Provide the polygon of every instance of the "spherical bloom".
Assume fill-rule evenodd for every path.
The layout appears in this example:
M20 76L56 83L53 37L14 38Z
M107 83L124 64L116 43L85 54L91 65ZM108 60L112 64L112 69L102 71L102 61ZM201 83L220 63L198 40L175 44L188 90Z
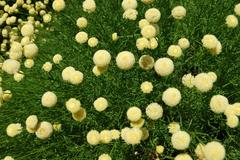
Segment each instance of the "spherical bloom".
M112 138L112 135L110 131L108 130L104 130L100 132L100 139L101 143L107 144L111 142Z
M138 50L143 50L147 48L149 48L150 44L147 38L141 37L142 38L138 38L136 41L136 46Z
M21 45L24 46L30 43L31 42L30 37L26 36L22 38L21 41Z
M13 160L15 159L10 156L7 156L2 160Z
M96 4L94 0L86 0L82 3L83 11L84 11L88 13L91 13L95 11L96 9Z
M111 130L110 129L111 135L113 140L119 139L120 137L120 131L115 129Z
M153 68L154 64L154 58L149 55L142 55L139 60L139 65L141 68L145 70L149 70Z
M139 24L139 28L141 29L145 26L150 25L150 23L145 19L141 19L138 24Z
M101 97L100 97L96 99L93 104L95 109L99 112L101 112L105 110L108 106L108 102L105 98Z
M224 113L224 115L226 116L237 115L235 113L235 109L234 105L230 105L230 104L225 108Z
M108 67L106 66L107 67L102 67L94 66L92 70L92 72L93 72L95 76L99 76L105 72L106 70L107 72Z
M199 160L200 159L204 159L205 155L204 157L204 149L205 145L200 143L199 143L196 148L195 151L195 153Z
M188 74L187 74L182 77L182 81L183 85L189 88L193 88L194 86L194 76L190 73Z
M98 160L112 160L112 159L109 154L103 154L99 156Z
M91 145L95 145L99 144L100 140L100 136L99 132L95 130L92 130L88 132L87 137L87 142Z
M122 130L121 134L123 134L122 137L124 141L128 144L135 145L140 143L142 136L142 130L138 128L129 128L124 131Z
M226 25L230 28L234 28L238 26L238 18L234 15L228 15L226 18Z
M37 56L39 50L36 44L35 43L31 43L26 45L25 45L23 49L24 49L24 56L27 58L33 58Z
M9 137L14 137L18 135L22 132L22 127L20 123L11 123L13 124L9 124L6 129L6 132Z
M174 133L171 138L171 142L173 146L173 148L174 148L178 150L184 150L188 148L190 143L191 139L190 135L187 132L183 131L179 131L175 133Z
M154 67L154 68L156 72L159 76L167 76L171 74L174 70L174 65L172 60L168 58L160 58L155 62Z
M38 123L38 119L36 115L31 115L26 119L25 123L27 128L33 129L34 131L37 127Z
M240 16L240 3L236 5L235 6L234 11L236 15Z
M212 49L216 48L218 40L214 35L208 34L204 36L202 40L203 47L207 48L208 49Z
M175 58L179 58L182 54L182 50L180 46L176 45L173 45L169 46L167 53L168 55Z
M220 41L217 41L217 46L215 48L211 49L210 48L210 53L213 55L219 55L222 51L222 45Z
M124 19L133 20L133 21L137 19L138 12L136 11L138 10L132 9L128 9L124 11L126 12L123 13L123 17Z
M164 151L164 146L160 145L156 146L156 151L158 154L162 154Z
M71 84L77 85L81 83L82 83L83 79L83 77L84 77L82 72L78 71L75 71L71 73L71 75L70 80L69 80Z
M143 126L145 122L146 121L142 118L141 118L137 121L130 122L131 127L135 128L139 128L143 127Z
M26 23L28 24L23 25L21 29L21 33L23 37L24 36L25 38L25 36L29 36L29 37L33 35L34 33L34 26L30 23Z
M90 39L89 37L88 44L90 47L96 47L98 44L98 39L95 37L91 37Z
M148 38L152 38L156 36L156 30L154 26L152 25L148 25L144 26L141 30L141 33L143 37Z
M82 29L87 27L88 23L87 19L85 17L81 17L79 18L78 18L76 23L79 28Z
M223 160L225 157L225 150L224 146L221 143L214 141L207 143L204 148L204 152L205 158L207 160Z
M146 81L141 84L141 89L143 93L151 93L153 89L153 86L151 82Z
M182 49L186 49L190 47L190 43L188 39L186 38L182 38L178 40L178 44L181 48Z
M65 6L65 1L63 0L54 0L52 4L52 7L55 11L60 12L60 11L64 10Z
M192 158L189 154L185 153L183 154L179 154L173 159L176 160L194 160Z
M127 112L127 116L128 120L135 122L139 120L141 118L142 114L141 110L137 107L130 107Z
M145 13L145 19L150 23L156 23L160 20L161 16L161 14L159 10L155 8L152 8L148 9Z
M18 60L18 59L22 58L22 52L14 52L10 50L9 54L9 58L14 60Z
M116 32L112 34L112 39L113 41L117 41L119 38L117 33Z
M42 67L43 70L47 72L50 72L52 69L52 63L50 62L45 62Z
M44 107L48 107L49 108L55 106L57 102L57 95L56 97L55 93L48 91L44 93L42 97L41 102Z
M186 15L186 9L182 6L177 6L173 8L171 12L171 14L175 19L179 19L179 20L184 18Z
M72 118L76 121L80 122L84 120L86 118L87 114L86 110L84 108L80 107L80 110L75 113L72 113Z
M194 83L195 87L200 91L203 92L207 92L212 89L213 85L213 82L211 77L206 73L202 73L198 74L196 77L195 75Z
M146 114L150 119L155 120L156 120L162 117L163 115L163 111L162 106L161 106L157 103L152 103L148 105L146 109Z
M111 60L111 55L108 51L104 50L100 50L96 51L93 57L93 61L95 65L99 67L103 67L108 66Z
M118 67L119 68L123 70L128 70L132 68L135 62L135 58L133 54L134 53L132 53L128 51L122 51L124 52L120 52L117 56L116 59L116 63Z
M14 79L16 82L20 82L24 77L24 76L23 72L20 71L19 73L15 73L14 75Z
M207 74L209 75L213 82L213 83L216 82L217 78L217 76L215 72L208 72Z
M11 43L9 56L11 59L15 59L16 60L22 57L22 46L19 42L15 42L15 41Z
M2 70L9 74L13 74L18 72L20 68L20 63L17 61L12 59L8 59L4 61L2 65Z
M122 7L124 10L131 9L136 9L137 7L137 0L123 0L122 3Z
M10 90L5 90L2 95L2 100L4 101L8 101L12 98L12 94Z
M42 122L40 122L39 126L36 132L35 131L36 136L40 139L47 139L52 135L53 131L53 127L51 123L44 121Z
M162 99L166 105L171 106L169 107L173 107L180 103L181 99L181 94L179 90L175 88L169 88L163 92Z
M168 125L169 133L173 134L179 131L180 131L180 127L179 123L175 122L172 122Z
M44 23L48 23L51 22L52 18L53 17L49 14L45 14L44 16L43 14L43 21Z
M227 121L226 122L227 126L229 126L231 128L236 128L238 126L239 122L239 118L235 115L228 115L227 117Z
M68 66L70 67L65 67L67 68L63 69L62 73L62 77L64 81L70 81L70 79L72 75L75 71L75 70L72 66Z
M67 104L65 104L68 111L72 113L76 113L81 109L81 105L80 101L74 98L70 98L66 103Z
M53 62L56 64L60 64L60 63L62 60L63 59L61 55L59 54L57 54L53 56Z
M82 44L86 42L87 42L88 38L88 34L86 32L80 31L82 32L78 32L75 37L75 39L78 43Z
M224 96L220 95L216 95L212 97L210 101L210 107L213 112L218 114L220 113L224 113L225 109L227 108L229 104L228 99Z
M26 59L24 62L24 66L27 68L32 68L34 65L34 60L32 59Z
M234 110L234 114L238 116L240 116L240 103L234 103L233 106Z
M149 43L149 48L152 50L156 49L158 47L158 43L156 38L150 38Z

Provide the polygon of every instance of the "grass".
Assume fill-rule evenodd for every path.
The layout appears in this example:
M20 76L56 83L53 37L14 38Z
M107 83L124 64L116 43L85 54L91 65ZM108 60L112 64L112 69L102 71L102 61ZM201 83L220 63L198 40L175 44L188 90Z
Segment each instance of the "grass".
M81 8L82 0L68 0L64 11L53 15L53 22L47 26L48 30L42 29L37 36L36 42L40 50L33 69L26 69L22 67L26 78L19 83L13 81L12 76L4 74L2 88L12 90L13 98L0 109L0 159L9 154L18 160L41 159L61 160L65 159L80 160L95 159L103 153L109 153L114 160L153 160L155 156L155 146L159 144L164 145L165 150L160 159L173 159L180 152L173 149L170 143L170 136L166 126L173 121L180 122L182 129L190 133L192 139L190 147L186 152L190 153L194 158L194 150L197 144L201 142L206 143L213 140L217 140L223 143L226 149L227 160L237 160L240 156L240 127L231 129L225 125L225 115L217 115L210 111L209 106L210 98L216 94L224 94L231 103L240 102L240 56L239 45L240 39L239 35L240 27L233 29L228 29L225 24L225 17L233 12L234 5L239 1L233 0L181 0L157 1L151 5L144 5L139 2L138 11L138 20L144 17L144 13L148 8L155 7L161 10L162 16L159 24L160 28L159 41L159 46L155 51L148 50L141 52L136 50L135 41L140 32L137 22L122 20L121 0L96 0L97 10L91 14L86 14ZM147 105L152 102L158 102L164 107L164 117L156 122L151 121L144 115L146 121L145 126L149 129L150 137L139 145L135 146L126 145L122 140L114 141L107 145L90 146L86 141L86 135L89 130L118 129L129 126L126 116L127 109L131 106L138 106L144 111ZM175 72L166 78L158 77L153 70L147 72L140 69L137 64L129 71L120 71L115 64L115 57L120 51L127 50L132 51L137 59L143 54L151 54L155 59L167 56L166 51L169 45L176 43L180 37L188 37L191 43L190 49L186 50L181 58L174 60ZM28 134L26 130L20 135L14 138L7 137L5 130L8 124L18 122L24 124L25 120L31 114L36 114L41 121L45 120L52 123L57 122L62 123L62 132L53 134L51 138L45 141L37 139L35 135ZM218 79L211 91L203 94L194 89L188 89L181 84L181 77L187 73L195 73L213 71L217 73ZM90 48L86 45L77 44L74 39L75 35L79 30L75 24L76 19L81 16L87 17L89 25L85 31L91 36L97 37L100 41L99 45L95 48ZM112 60L108 71L100 77L95 77L92 72L93 63L92 56L99 49L106 49L112 54ZM65 101L72 97L79 99L87 111L87 118L81 123L74 121L65 107ZM208 33L216 35L223 45L223 52L217 57L211 56L201 45L201 38ZM71 65L84 73L84 82L78 86L65 83L61 77L61 71L66 67ZM162 92L169 87L177 87L181 92L183 101L175 108L169 108L161 100ZM44 92L49 90L55 92L58 97L58 104L50 109L41 107L41 97ZM55 65L50 73L45 73L41 68L44 63L51 60L55 53L61 53L64 59L60 65ZM109 100L110 106L103 114L95 111L92 104L95 99L102 96ZM170 17L171 9L177 5L183 5L187 10L187 17L181 21L177 21ZM154 91L149 95L143 94L140 90L140 83L147 80L154 84ZM116 32L122 37L116 42L112 42L111 37L112 32Z

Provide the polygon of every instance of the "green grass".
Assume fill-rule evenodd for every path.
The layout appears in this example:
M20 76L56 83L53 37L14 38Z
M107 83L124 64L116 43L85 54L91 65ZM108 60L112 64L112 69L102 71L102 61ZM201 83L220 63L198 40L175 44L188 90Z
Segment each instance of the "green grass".
M47 26L49 30L41 29L36 40L40 50L33 69L22 68L25 74L25 79L19 83L13 81L12 76L3 75L3 88L11 90L14 97L0 109L0 159L9 154L18 160L39 159L63 160L67 159L78 160L96 159L103 153L109 153L114 160L130 160L134 159L153 160L155 153L155 146L159 144L164 145L165 150L160 159L172 159L180 152L173 149L170 143L171 136L168 132L167 125L173 121L180 122L182 129L190 133L192 139L190 147L186 151L194 157L194 150L197 144L201 142L206 143L216 139L225 145L228 160L237 160L240 156L240 127L231 129L225 125L225 115L217 115L210 111L209 106L210 98L216 94L222 94L228 98L231 103L240 102L240 52L239 48L240 36L239 37L240 27L233 29L228 29L225 24L225 17L233 12L234 5L239 1L233 0L160 0L150 5L144 5L139 2L138 11L138 20L144 17L144 13L148 8L155 7L161 10L162 16L159 24L160 28L159 41L159 46L155 51L148 50L141 52L136 50L135 41L140 32L137 21L127 21L122 18L121 0L96 0L97 10L90 15L82 11L82 0L67 0L65 11L53 15L53 22ZM151 121L144 115L146 121L145 126L149 129L150 137L139 145L133 146L125 144L122 140L113 141L107 145L101 144L93 147L86 142L86 135L89 130L118 129L129 126L126 116L127 109L131 106L139 106L144 112L147 105L152 102L158 102L164 107L164 117L156 122ZM174 60L175 72L166 78L158 77L154 71L143 71L137 64L129 71L120 71L115 64L115 57L121 51L126 50L133 51L137 60L143 53L152 55L155 59L167 56L166 52L169 45L176 43L180 37L188 37L192 45L181 58ZM6 136L5 130L8 124L18 122L24 124L26 118L32 114L36 114L41 121L58 122L62 123L62 132L56 133L48 140L38 140L34 134L30 134L24 129L23 133L14 138ZM218 79L211 91L203 94L194 89L185 88L181 83L181 78L185 73L194 73L213 71L217 73ZM81 45L75 42L74 36L79 30L75 24L76 19L81 16L88 18L89 26L84 30L91 36L95 36L101 41L96 48L89 48L87 44ZM106 49L112 54L112 60L108 71L100 77L95 77L92 72L93 63L92 56L99 49ZM87 111L87 118L81 123L74 121L65 107L65 101L72 97L79 99ZM211 56L201 45L201 38L208 33L216 35L223 45L223 52L217 57ZM175 108L169 108L161 100L162 92L169 87L177 87L181 92L183 101ZM65 83L61 77L61 71L68 66L72 66L84 73L84 82L78 86ZM48 90L55 92L58 97L58 104L53 108L49 109L41 106L41 95ZM49 73L44 72L41 68L46 61L50 61L55 53L61 53L64 59L60 65L54 65L53 70ZM177 21L170 17L171 9L177 5L183 5L187 10L187 17L181 21ZM98 96L103 96L109 101L110 105L106 111L99 113L93 108L93 102ZM140 90L140 83L147 80L154 84L154 90L150 95L143 94ZM111 37L112 32L116 32L122 37L116 42L112 42ZM133 154L137 151L138 155Z

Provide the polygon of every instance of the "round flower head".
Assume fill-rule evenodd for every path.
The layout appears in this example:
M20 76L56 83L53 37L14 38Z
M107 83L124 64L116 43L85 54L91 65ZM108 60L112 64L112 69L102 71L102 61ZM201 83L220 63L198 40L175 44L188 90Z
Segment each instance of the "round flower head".
M209 75L213 82L216 82L217 80L217 76L215 72L208 72L207 74Z
M213 81L211 77L206 73L202 73L198 74L196 77L195 75L194 83L195 87L200 91L203 92L207 92L211 90L213 86Z
M153 68L154 66L154 58L149 55L142 55L139 60L139 65L141 68L145 70L149 70Z
M219 55L222 51L222 45L220 41L217 41L217 46L215 48L211 49L210 48L210 53L213 55Z
M24 65L25 67L30 69L31 68L34 66L34 60L30 59L26 59L24 62Z
M122 3L122 7L124 10L131 9L136 9L137 7L137 0L123 0Z
M216 48L218 40L217 39L214 35L208 34L204 36L202 40L203 47L207 48L208 49L212 49Z
M182 81L183 85L189 88L193 88L194 86L194 76L190 73L188 74L187 74L182 77Z
M34 131L37 127L38 123L38 119L36 115L31 115L26 119L25 123L27 128L33 129Z
M53 130L57 132L61 132L62 130L62 124L57 122L53 124Z
M195 151L195 153L199 160L200 159L201 160L202 158L203 160L205 156L204 155L204 149L205 145L200 143L199 143L196 148Z
M216 95L212 97L210 101L210 107L213 112L218 114L220 113L224 113L225 109L228 107L229 103L227 98L221 95Z
M95 65L99 67L103 67L108 66L111 60L111 56L109 52L105 50L100 50L96 51L93 57L93 61Z
M82 32L78 32L75 37L75 39L78 43L82 44L86 42L87 42L88 38L88 34L86 32L80 31Z
M84 108L80 108L80 110L75 113L72 113L72 118L76 121L81 122L86 118L87 114L86 110Z
M235 5L234 11L237 16L240 16L240 3L236 4L238 5Z
M130 122L131 127L135 128L139 128L143 127L143 126L145 122L146 121L142 118L141 117L138 121Z
M151 38L149 41L149 48L152 50L156 49L158 47L158 43L156 38Z
M81 83L82 83L83 79L83 77L84 77L82 72L78 71L75 71L71 73L71 75L70 80L69 80L71 84L77 85Z
M76 113L81 109L81 105L80 101L74 98L70 98L66 103L67 104L65 104L68 111L72 113Z
M189 154L185 153L183 154L178 154L175 158L174 160L193 160L191 156Z
M24 46L24 56L27 58L33 58L37 56L39 50L36 44L35 43L31 43Z
M13 160L15 159L10 156L7 156L2 160Z
M162 106L161 106L157 103L152 103L148 105L146 109L146 114L150 119L155 120L156 120L162 117L163 115L163 111Z
M110 131L111 133L112 139L115 140L120 138L120 131L115 129L114 129Z
M24 76L23 72L20 71L19 73L15 73L14 75L14 79L16 82L20 82L24 77Z
M184 18L186 15L186 9L182 6L177 6L173 8L171 12L171 14L174 18L179 20Z
M124 19L133 20L133 21L137 19L138 12L136 11L138 10L132 9L128 9L124 11L126 12L123 13L123 17Z
M104 130L100 132L100 139L101 143L107 144L111 142L112 138L112 135L110 131L108 130Z
M169 133L173 134L179 131L180 131L180 127L179 123L175 122L172 122L168 125Z
M108 67L109 66L102 67L94 66L92 70L92 72L93 72L95 76L99 76L105 72L107 71Z
M161 14L159 10L155 8L152 8L148 9L145 13L145 19L150 23L156 23L160 20L161 16Z
M112 39L113 41L117 41L119 38L117 33L113 33L112 35Z
M181 48L182 49L186 49L190 47L190 43L188 39L186 38L182 38L178 40L178 44Z
M108 106L108 102L105 98L101 97L97 98L94 102L94 104L93 104L95 109L99 112L101 112L105 110Z
M18 59L22 58L22 52L14 52L10 50L9 54L9 58L14 60L18 60Z
M98 39L95 37L91 37L90 39L89 37L88 44L90 47L96 47L98 44Z
M170 56L175 58L179 58L182 54L182 50L180 46L176 45L171 45L168 49L167 54Z
M13 124L9 124L6 129L6 132L9 137L14 137L18 135L22 132L22 127L20 123L11 123Z
M163 92L162 99L166 105L171 106L169 107L173 107L179 104L181 100L181 94L179 90L175 88L169 88Z
M239 118L235 115L228 115L227 117L227 121L226 122L227 126L229 126L231 128L236 128L238 126L239 122Z
M152 25L148 25L144 26L141 30L141 33L143 37L147 38L151 38L155 37L157 32L156 33L156 28Z
M145 4L150 4L154 2L156 0L141 0L141 2L143 2Z
M112 159L109 154L103 154L99 156L98 159L99 160L112 160Z
M170 75L173 71L174 69L174 65L172 60L168 58L160 58L155 62L154 67L154 68L156 72L159 76L166 76Z
M132 107L130 108L129 108L127 112L127 116L128 120L135 122L139 120L141 118L142 114L141 110L137 107Z
M138 128L132 128L125 131L127 132L123 134L126 134L122 137L125 137L123 138L126 143L128 144L135 145L140 143L141 142L142 134L142 130Z
M141 51L142 50L147 49L145 48L149 48L150 44L147 38L141 37L142 38L138 38L136 41L136 45L137 49Z
M138 24L139 24L139 28L141 29L145 26L150 25L150 23L145 19L141 19Z
M30 43L31 41L30 42L30 37L26 36L22 38L21 41L21 45L24 46Z
M95 145L99 144L100 140L100 136L99 132L95 130L92 130L88 132L87 137L87 142L91 145Z
M9 74L14 74L18 72L20 68L20 63L17 61L12 59L8 59L4 61L2 65L2 70Z
M235 113L235 109L234 105L229 104L225 109L224 111L224 115L228 117L228 116L235 115L237 115Z
M81 17L79 18L78 18L76 23L79 28L82 29L87 27L88 23L87 19L85 17Z
M10 90L5 90L2 95L2 97L1 97L3 101L8 101L12 98L12 94Z
M147 140L149 136L149 132L147 128L141 128L142 134L142 138L141 139L142 141Z
M57 95L56 97L55 93L48 91L44 93L42 97L41 102L44 107L48 107L49 108L55 106L57 102Z
M156 151L158 154L162 154L164 151L164 146L160 145L156 146Z
M15 42L12 42L10 48L10 52L22 52L22 47L21 43L17 42L13 41Z
M116 59L116 63L118 67L119 68L123 70L128 70L132 68L135 62L135 58L133 54L134 53L132 53L128 51L122 51L124 52L120 52L117 56Z
M52 135L53 131L53 127L51 123L44 121L42 122L40 122L39 126L36 132L35 131L36 136L40 139L47 139Z
M23 37L24 36L25 38L25 36L29 36L29 37L33 35L34 33L34 26L30 23L26 23L28 24L23 25L21 29L21 33Z
M221 143L214 141L207 143L204 148L204 152L205 158L207 160L223 160L225 157L225 150L224 146Z
M174 148L178 150L184 150L188 148L190 143L191 139L190 135L187 132L183 131L179 131L175 133L174 133L171 138L171 142L173 146L173 148Z
M52 69L52 63L51 62L47 62L43 64L42 69L47 72L50 72Z
M65 6L65 1L63 0L54 0L52 4L52 7L55 11L60 12L60 11L64 10Z
M240 116L240 103L238 102L233 104L234 112L235 115Z
M88 13L91 13L95 11L96 9L96 4L94 0L85 0L85 2L84 0L82 4L83 10L84 11Z
M67 68L63 69L62 73L62 77L64 81L70 81L70 79L72 75L75 71L75 69L73 67L69 66L70 67L65 67Z
M53 61L55 64L59 64L62 60L63 59L61 55L59 54L57 54L53 56Z
M153 89L153 86L151 82L146 81L141 84L141 89L143 93L151 93Z
M43 21L44 23L48 23L51 22L52 18L53 17L49 14L45 14L44 16L43 14Z
M226 24L228 27L229 28L234 28L238 26L238 18L234 15L228 15L226 18Z

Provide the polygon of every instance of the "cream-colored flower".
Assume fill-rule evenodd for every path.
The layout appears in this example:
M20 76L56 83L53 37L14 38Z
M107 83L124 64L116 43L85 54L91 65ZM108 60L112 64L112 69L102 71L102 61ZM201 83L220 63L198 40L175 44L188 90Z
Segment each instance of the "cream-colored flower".
M179 123L175 122L172 122L168 125L169 133L173 134L181 130L180 127Z
M131 127L135 128L139 128L143 127L143 126L145 122L146 121L142 118L141 117L138 121L134 121L130 122Z
M84 0L82 4L83 10L84 11L88 13L91 13L95 11L96 9L96 4L94 0L85 0L85 2Z
M85 109L81 107L80 110L75 113L72 113L72 118L76 121L81 122L86 118L87 114L86 109Z
M98 39L96 37L92 37L88 39L88 45L91 47L96 47L98 44Z
M93 104L95 109L99 112L101 112L105 110L108 106L108 102L105 98L101 97L100 97L96 99Z
M52 69L52 63L50 62L45 62L42 67L43 70L47 72L50 72Z
M145 18L148 22L152 23L156 23L160 20L161 16L161 14L159 10L155 8L152 8L148 9L145 13Z
M213 87L213 81L211 77L206 73L201 73L197 75L196 75L194 80L194 84L197 89L201 92L206 92L210 91Z
M195 151L195 153L198 158L198 159L203 160L204 160L204 156L205 158L204 153L204 149L205 145L200 143L199 143L196 148Z
M77 113L81 108L81 102L78 100L74 98L70 98L66 103L67 104L65 104L68 111L72 113Z
M220 95L216 95L212 97L210 101L210 107L213 112L218 114L220 113L224 113L225 110L229 105L228 99L224 96Z
M207 143L204 148L204 152L205 158L207 160L223 160L225 157L225 150L224 146L221 143L214 141Z
M158 154L162 154L164 151L164 146L160 145L156 146L156 151Z
M64 10L65 6L65 1L63 0L54 0L52 4L52 7L55 11L60 12L60 11Z
M25 123L27 128L31 129L35 131L37 129L38 125L38 119L36 115L31 115L26 119Z
M24 62L24 66L27 68L32 68L34 65L34 60L32 59L26 59Z
M9 124L6 129L6 132L9 137L14 137L18 135L22 132L22 127L20 123L11 123L13 124Z
M95 65L99 67L103 67L108 66L111 60L111 55L108 51L104 50L100 50L96 51L93 57L93 61Z
M190 43L188 39L186 38L182 38L178 40L178 44L181 48L182 49L186 49L190 47Z
M37 56L39 50L36 44L35 43L32 43L25 45L23 49L24 51L24 56L27 58L31 58L31 59Z
M41 99L41 102L44 107L46 107L50 108L56 105L57 101L57 97L55 93L48 91L44 93Z
M151 82L147 81L146 81L142 83L140 89L141 87L142 92L145 93L151 93L153 89L153 86Z
M56 64L60 64L60 63L62 60L63 59L61 55L59 54L57 54L53 56L53 62Z
M79 18L78 18L76 23L79 28L82 29L87 27L88 23L87 19L85 17L81 17Z
M107 144L111 142L112 138L112 136L111 131L107 130L104 130L100 132L100 139L101 143Z
M171 12L171 14L174 18L179 20L184 18L186 15L186 9L182 6L177 6L173 8Z
M155 63L154 68L156 72L159 76L167 76L171 74L174 70L174 65L172 60L168 58L159 58Z
M137 121L141 118L142 114L141 110L137 107L130 107L127 112L127 116L128 120L133 121L131 122L136 122Z
M169 46L167 53L168 55L175 58L179 58L182 54L182 50L180 46L176 45L173 45Z
M115 129L111 130L110 130L112 137L113 140L119 139L120 137L120 131Z
M152 25L148 25L144 26L141 30L141 33L143 37L147 38L151 38L155 37L157 32L156 33L156 28Z
M162 99L165 104L171 107L173 107L179 104L181 100L181 94L179 90L175 88L169 88L163 92Z
M24 77L24 76L23 72L20 71L20 72L14 74L14 79L16 82L20 82Z
M17 61L12 59L8 59L4 61L2 65L2 70L9 74L14 74L18 72L20 68L20 63Z
M88 38L88 34L85 32L81 31L77 33L75 37L75 39L79 44L83 44L83 43L87 42Z
M123 0L121 6L122 4L122 8L125 10L130 9L136 9L137 7L137 0Z
M154 58L152 56L148 55L142 55L139 60L139 62L138 62L140 67L145 70L149 70L153 68L154 66Z
M51 123L44 121L42 122L40 122L39 126L36 132L35 131L36 136L40 139L47 139L52 135L53 131L53 127Z
M112 160L112 159L109 154L103 154L99 156L98 159L99 160Z
M87 137L87 142L91 145L95 145L99 144L100 140L100 136L99 132L95 130L92 130L88 132Z
M238 25L238 18L234 15L228 15L226 18L226 24L228 27L229 28L236 28Z
M148 105L146 109L146 114L150 119L155 120L156 120L162 117L163 115L163 111L162 106L161 106L157 103L152 103Z
M136 40L136 45L137 49L141 51L142 50L146 49L150 47L150 44L147 38L143 37L139 38Z
M229 126L231 128L236 128L239 124L239 118L235 115L227 115L227 121L226 122L227 126Z
M138 12L136 11L138 10L132 9L128 9L124 11L126 12L123 13L123 17L124 19L133 20L133 21L137 19Z
M194 160L192 158L189 154L185 153L181 154L178 154L175 158L174 160Z
M34 26L30 23L26 23L28 24L23 25L21 29L21 32L22 36L29 36L29 37L33 35L34 33Z
M183 85L189 88L193 88L194 86L194 76L190 73L188 74L187 74L182 77L182 81Z
M128 70L132 68L134 66L135 62L135 58L133 54L134 53L132 53L128 51L123 51L119 53L116 58L116 63L118 67L119 68L123 70Z
M187 132L183 131L179 131L175 133L174 133L171 138L171 142L173 146L173 148L174 148L178 150L184 150L188 148L190 143L191 139L190 135Z

